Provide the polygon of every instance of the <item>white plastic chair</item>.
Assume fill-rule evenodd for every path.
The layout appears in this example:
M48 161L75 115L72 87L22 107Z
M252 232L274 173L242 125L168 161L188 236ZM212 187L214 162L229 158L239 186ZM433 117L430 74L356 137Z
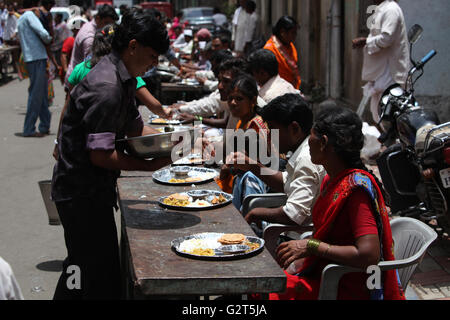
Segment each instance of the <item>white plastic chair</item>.
M383 271L397 269L403 290L406 291L410 279L419 263L421 262L428 248L437 237L436 232L431 228L419 220L405 217L392 219L391 224L392 234L394 242L394 254L397 260L391 261L385 261L378 263L378 267ZM339 281L343 275L352 272L365 272L365 270L334 264L329 264L323 269L319 297L320 300L335 300L337 297Z
M392 219L390 223L394 242L394 254L397 260L391 261L383 261L377 264L381 271L397 269L402 287L405 293L409 282L409 281L415 270L422 260L428 248L437 237L437 234L432 228L420 221L412 218L402 217ZM339 281L344 274L355 272L366 272L366 270L335 264L328 264L322 272L321 285L319 293L319 300L333 300L337 299ZM301 239L311 235L312 225L304 226L290 226L278 224L269 224L264 230L264 235L265 245L274 258L278 238L281 233L292 230L301 233ZM249 195L244 199L243 208L243 213L246 214L252 209L258 207L277 207L285 204L287 197L284 193L273 193L275 194L253 195Z

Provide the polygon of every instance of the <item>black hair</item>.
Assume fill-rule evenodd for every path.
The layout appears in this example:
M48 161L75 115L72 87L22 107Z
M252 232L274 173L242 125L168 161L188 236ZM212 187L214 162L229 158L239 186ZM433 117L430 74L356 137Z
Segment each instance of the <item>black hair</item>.
M272 100L263 108L258 112L265 121L274 121L286 127L294 121L298 123L304 133L308 136L313 124L313 113L310 104L298 94L290 93L277 97Z
M61 21L65 20L63 18L63 14L61 13L57 13L55 16L55 20L56 22L57 18L61 20ZM11 3L10 5L12 5Z
M53 5L54 7L55 3L55 0L41 0L41 5L44 7L48 7L46 6Z
M211 57L211 62L214 62L218 64L219 65L223 62L230 59L234 59L233 58L232 52L228 50L222 49L222 50L215 51Z
M104 56L110 53L112 48L112 43L115 33L115 24L109 24L104 27L100 30L96 32L92 46L91 50L92 54L90 62L91 69L100 61L100 59Z
M144 8L144 13L150 14L151 15L157 19L160 20L162 17L161 12L155 8L146 8L145 10Z
M218 33L216 33L213 37L213 39L218 38L219 38L222 43L222 44L226 44L231 45L231 38L228 34L223 31L222 31Z
M256 9L256 3L252 0L247 1L247 5L246 3L247 9L248 9L252 12L254 12Z
M212 65L212 69L217 79L218 75L218 70L220 65L225 61L233 58L232 52L228 50L222 50L224 49L213 52L213 53L210 59L210 61Z
M233 74L239 72L247 72L248 68L246 61L242 59L238 58L233 58L225 61L221 63L218 69L218 72L222 72L230 70L234 71L233 72Z
M286 30L287 31L297 27L298 25L297 21L292 17L288 16L282 16L277 22L273 29L272 33L277 37L280 38L280 35L282 30Z
M269 50L265 49L259 49L251 54L248 58L249 69L251 72L260 70L262 69L268 73L270 77L274 77L274 76L278 75L279 71L278 67L278 62L274 53Z
M39 2L39 0L24 0L22 6L25 10L26 9L38 6Z
M319 113L313 127L314 131L322 135L326 135L330 144L332 145L336 153L349 168L361 169L371 173L378 185L384 196L385 195L383 187L381 183L373 173L364 164L361 159L361 151L364 146L364 136L362 132L362 122L359 116L353 111L348 108L336 106L323 107Z
M117 21L119 18L114 8L109 5L105 4L105 5L100 6L96 15L97 16L102 19L105 18L110 18L114 20L115 21Z
M258 91L258 87L255 79L249 75L245 73L241 73L236 76L232 82L230 87L231 89L232 90L236 88L244 94L247 98L252 99L258 96L259 92Z
M150 47L160 54L164 54L168 51L170 42L165 26L151 15L141 11L142 10L130 10L127 14L122 17L122 21L116 30L112 45L113 48L120 53L127 48L130 41L134 39L142 45L148 47Z

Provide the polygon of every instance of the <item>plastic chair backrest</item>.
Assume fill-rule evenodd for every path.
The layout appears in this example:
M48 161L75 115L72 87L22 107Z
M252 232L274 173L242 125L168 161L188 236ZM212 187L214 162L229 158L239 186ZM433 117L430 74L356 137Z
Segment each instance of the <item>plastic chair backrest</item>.
M391 221L391 227L394 244L394 252L396 260L411 258L416 255L417 262L410 266L398 269L401 284L403 288L407 287L410 278L421 261L429 245L436 239L437 235L434 230L422 222L413 218L401 217L400 218L396 218Z

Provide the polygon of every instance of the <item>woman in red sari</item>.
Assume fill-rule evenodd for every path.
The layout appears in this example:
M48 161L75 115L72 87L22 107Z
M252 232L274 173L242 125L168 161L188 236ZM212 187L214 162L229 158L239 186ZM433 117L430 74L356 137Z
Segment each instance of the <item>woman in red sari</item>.
M388 216L379 184L375 177L367 171L360 158L360 152L364 143L361 120L353 111L344 108L334 107L322 110L312 128L309 143L312 163L323 165L327 173L321 187L321 193L311 212L315 231L312 239L284 242L277 249L277 261L286 270L295 260L296 267L292 275L286 272L288 278L287 289L283 294L271 294L270 299L317 299L320 286L320 279L323 268L330 263L340 264L365 269L371 265L376 265L380 260L387 261L394 260L392 236ZM364 272L345 274L339 284L338 299L404 299L404 294L399 286L397 272L393 270L382 272L382 289L370 291L366 285L368 275Z
M301 81L298 64L298 54L294 44L297 37L298 24L292 17L286 16L282 16L273 29L273 35L267 42L263 48L273 52L277 59L279 67L279 73L280 77L291 83L296 89L300 89Z

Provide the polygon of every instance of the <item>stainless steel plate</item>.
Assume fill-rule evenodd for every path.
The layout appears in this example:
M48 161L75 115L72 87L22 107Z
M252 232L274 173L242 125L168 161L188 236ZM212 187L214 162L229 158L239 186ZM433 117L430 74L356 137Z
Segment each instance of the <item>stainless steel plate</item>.
M255 236L246 236L246 241L247 241L253 244L259 244L258 248L248 251L244 252L232 253L226 253L218 250L222 245L216 241L225 233L214 233L206 232L178 238L171 241L171 247L176 253L186 257L198 259L213 260L227 260L234 259L247 258L252 256L262 251L265 244L264 240ZM202 241L206 240L206 244L211 248L215 248L213 256L198 255L182 251L184 245L182 245L185 240L190 240L192 239L198 239Z
M177 131L136 137L123 139L117 141L118 144L124 144L127 152L134 156L141 158L153 158L166 157L170 156L173 148L178 143L178 139L181 137L188 139L190 138L190 141L186 140L181 143L189 144L189 148L192 149L194 145L194 128L190 127L185 127Z
M219 197L219 195L221 195L227 200L223 202L218 204L212 204L209 206L177 206L165 204L163 201L169 196L161 197L159 200L159 204L163 207L173 210L197 211L210 210L219 208L227 205L231 203L233 198L233 196L232 195L221 191L213 190L207 190L210 194L209 196L205 197L205 201L210 202L215 197ZM180 194L184 194L188 195L184 192L180 192ZM192 202L192 197L191 200Z
M173 185L187 185L198 184L208 182L213 180L219 173L213 169L198 167L182 166L179 166L166 169L162 169L154 172L152 176L155 181L159 183ZM182 176L178 176L173 172L173 168L180 168L184 169L189 170L186 177ZM198 181L178 182L170 182L171 179L175 179L184 180L188 178L202 178Z
M158 125L179 125L183 123L179 120L173 119L174 120L164 119L154 115L150 115L152 116L149 116L149 120L148 122L149 124Z

